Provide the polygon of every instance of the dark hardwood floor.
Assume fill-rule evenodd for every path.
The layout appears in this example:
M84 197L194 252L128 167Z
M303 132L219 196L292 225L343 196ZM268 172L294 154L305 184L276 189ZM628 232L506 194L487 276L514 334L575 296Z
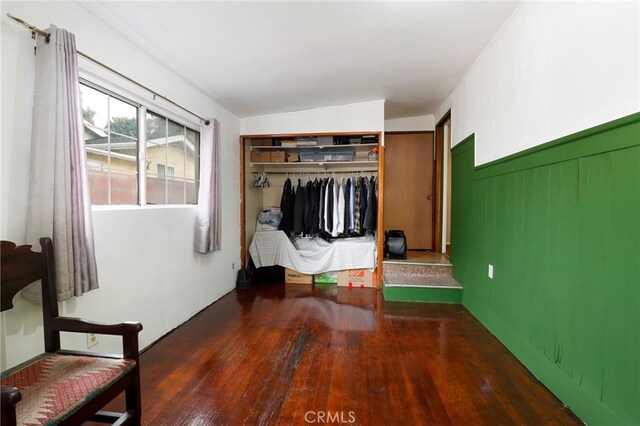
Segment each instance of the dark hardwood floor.
M578 420L543 386L461 305L390 303L382 301L380 293L372 289L320 288L303 285L255 284L250 290L228 294L143 353L141 360L143 407L143 422L149 425L325 424L400 425L514 425L581 424Z

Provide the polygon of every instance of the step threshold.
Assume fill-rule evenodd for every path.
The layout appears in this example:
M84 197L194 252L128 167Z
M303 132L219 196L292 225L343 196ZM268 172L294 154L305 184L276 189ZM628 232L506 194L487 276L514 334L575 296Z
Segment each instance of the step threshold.
M454 285L452 284L448 285L430 284L424 283L426 284L405 284L389 283L385 282L384 285L387 287L391 287L414 288L421 288L444 289L463 289L462 285Z
M384 260L382 264L406 265L429 266L451 267L453 265L450 263L428 262L411 261L403 260Z

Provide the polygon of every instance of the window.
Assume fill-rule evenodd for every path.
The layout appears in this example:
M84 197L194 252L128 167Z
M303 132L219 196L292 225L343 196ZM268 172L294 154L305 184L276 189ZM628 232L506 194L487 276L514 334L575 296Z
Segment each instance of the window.
M146 172L147 204L195 204L197 200L197 194L199 155L199 133L155 113L147 112L146 117Z
M91 194L92 204L136 204L138 200L138 132L137 107L85 85L81 85L85 146L87 157L87 171Z
M200 134L194 130L126 100L81 83L85 146L87 157L87 170L93 204L137 204L141 202L148 204L195 204L197 199ZM142 115L146 118L145 123L139 123L137 118ZM139 138L138 128L145 129ZM145 162L139 162L139 158L145 158ZM139 169L144 163L144 171Z
M174 167L166 166L162 164L157 164L158 177L164 179L166 175L167 180L168 179L172 179L174 176L175 171Z

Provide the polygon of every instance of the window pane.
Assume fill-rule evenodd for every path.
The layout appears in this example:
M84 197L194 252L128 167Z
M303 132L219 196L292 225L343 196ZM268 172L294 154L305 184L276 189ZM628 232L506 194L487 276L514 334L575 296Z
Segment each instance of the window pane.
M151 141L157 143L164 143L164 140L160 141L154 140L160 138L163 139L166 135L166 119L161 116L151 112L147 112L147 141Z
M147 112L147 133L146 156L147 186L147 202L150 204L166 204L166 199L165 167L166 165L166 128L167 124L165 118L153 113Z
M97 137L106 137L106 130L108 122L108 114L109 96L90 87L84 85L80 85L81 98L83 113L83 119L85 123L85 140L89 139L91 140Z
M168 135L169 137L176 136L182 136L184 133L184 126L181 125L170 120L168 120L168 130L169 134Z
M156 174L152 173L147 173L146 186L147 184L147 204L166 204L166 180L163 178L159 178Z
M168 164L173 170L173 177L178 178L185 178L185 127L171 121L169 121L169 134L167 146Z
M136 107L85 85L80 85L83 112L85 147L87 155L87 169L91 195L93 204L136 204L138 200L137 169L137 111Z
M196 132L190 129L186 129L186 134L187 139L186 146L186 155L185 178L194 180L198 179L199 155L199 133Z
M189 204L196 204L197 202L197 195L198 187L196 182L194 181L187 181L186 184L186 203Z
M155 113L147 112L147 133L146 156L147 184L147 203L152 204L166 204L167 153L167 119Z
M113 133L125 136L128 136L133 139L137 139L138 132L137 117L137 108L118 99L111 97L110 100L110 115L111 117L109 130ZM121 137L117 138L112 136L112 142L126 142L126 139Z
M168 200L168 204L185 204L185 182L182 180L172 179L167 180Z
M86 86L82 85L80 87L83 113L83 117L85 148L87 156L87 172L90 189L92 204L108 204L109 200L109 165L108 142L108 133L105 129L108 116L108 105L109 99L107 95Z
M113 171L111 173L111 204L137 204L138 200L138 184L137 173L121 173Z
M178 148L177 144L170 144L167 148L167 166L173 170L173 175L171 177L184 178L184 145L182 142Z
M110 204L136 204L138 200L137 169L137 137L138 131L137 108L118 99L109 97L109 124L108 128L110 137L109 142L110 177Z
M138 200L137 169L137 137L138 131L137 108L118 99L110 97L109 111L110 115L109 129L110 135L110 164L111 204L136 204Z
M97 205L101 205L108 204L108 191L109 187L108 184L109 178L108 171L105 169L104 171L93 168L88 168L87 172L92 204Z

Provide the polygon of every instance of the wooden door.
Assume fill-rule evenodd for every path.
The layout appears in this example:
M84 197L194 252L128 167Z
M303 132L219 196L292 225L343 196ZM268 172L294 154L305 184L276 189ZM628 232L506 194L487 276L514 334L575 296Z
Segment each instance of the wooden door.
M434 164L433 141L433 133L403 133L399 134L390 133L385 134L384 221L385 230L397 229L405 231L408 249L433 249L433 170Z

